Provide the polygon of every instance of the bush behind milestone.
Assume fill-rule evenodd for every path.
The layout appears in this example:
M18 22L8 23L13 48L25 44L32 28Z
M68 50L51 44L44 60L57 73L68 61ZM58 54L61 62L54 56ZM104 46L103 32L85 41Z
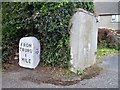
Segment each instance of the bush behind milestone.
M93 6L93 2L39 2L35 3L31 2L22 3L18 2L12 2L6 3L8 2L3 2L2 5L2 10L3 26L2 35L3 33L2 42L2 47L3 47L2 51L3 59L2 57L3 62L5 62L11 58L13 61L13 57L11 57L11 55L14 56L15 53L18 52L18 45L20 38L24 37L25 36L34 36L39 39L39 40L41 44L41 53L40 58L42 63L46 65L55 66L61 66L68 67L70 59L70 55L69 38L69 30L68 28L71 17L73 14L73 10L76 8L82 8L91 12L94 12Z

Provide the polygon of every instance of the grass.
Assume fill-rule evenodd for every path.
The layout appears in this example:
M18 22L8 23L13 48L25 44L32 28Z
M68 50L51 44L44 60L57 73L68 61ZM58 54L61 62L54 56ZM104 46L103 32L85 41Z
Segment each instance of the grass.
M64 75L68 75L74 73L72 71L66 68L64 70Z
M98 47L97 52L97 63L101 63L103 62L99 59L103 56L105 56L110 55L114 53L119 53L120 51L119 51L115 49L105 48L99 49Z

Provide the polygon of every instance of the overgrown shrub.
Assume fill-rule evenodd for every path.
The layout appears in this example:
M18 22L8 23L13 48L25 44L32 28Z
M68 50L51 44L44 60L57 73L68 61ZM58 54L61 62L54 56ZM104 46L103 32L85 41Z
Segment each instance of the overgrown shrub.
M73 14L73 10L76 8L81 8L94 12L93 9L93 3L91 2L43 2L35 3L31 2L22 3L18 2L14 3L10 2L9 3L6 2L2 3L2 7L3 13L2 11L3 21L3 36L2 45L3 49L2 51L3 57L3 61L8 60L10 55L12 55L17 52L13 49L17 48L18 51L18 45L20 38L24 37L25 36L34 36L40 40L41 46L41 53L40 58L42 63L46 65L55 66L62 66L67 67L70 60L70 56L69 39L69 30L68 28L71 17Z
M107 28L99 28L98 31L98 48L113 48L119 50L120 48L119 49L120 42L118 41L120 41L117 35L116 36L116 32L114 30Z

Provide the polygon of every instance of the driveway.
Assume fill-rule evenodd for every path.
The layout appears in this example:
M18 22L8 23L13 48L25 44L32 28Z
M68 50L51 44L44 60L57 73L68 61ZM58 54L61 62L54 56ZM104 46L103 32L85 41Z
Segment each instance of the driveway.
M103 63L98 65L101 67L103 67L103 71L98 75L97 76L90 79L86 79L76 84L68 86L60 86L59 84L59 86L51 84L47 84L43 83L38 84L30 81L22 80L21 78L26 76L25 72L27 72L27 75L29 75L29 70L25 70L22 72L4 72L2 78L2 87L5 88L118 88L118 56L120 59L120 54L115 54L111 56L106 56L100 59L103 60Z

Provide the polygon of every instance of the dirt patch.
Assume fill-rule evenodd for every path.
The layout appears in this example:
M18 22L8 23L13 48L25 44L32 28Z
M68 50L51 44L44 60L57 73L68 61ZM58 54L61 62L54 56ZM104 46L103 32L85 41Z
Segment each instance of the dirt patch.
M58 85L67 86L75 84L79 82L81 80L71 80L65 81L59 78L58 80L58 78L54 78L49 76L49 77L44 76L37 78L33 76L34 77L25 77L21 79L24 80L25 80L33 82L40 84L40 83L44 83Z
M97 65L93 65L89 67L84 70L85 74L81 77L81 80L85 79L89 79L96 76L97 75L104 69L100 67L97 66Z
M12 60L8 61L5 63L3 63L2 67L2 71L6 72L13 71L19 71L21 69L18 65L18 60L13 60L11 63L10 61Z
M66 74L66 69L59 67L49 67L41 65L39 65L36 69L32 70L33 69L27 69L20 67L17 63L15 64L8 64L7 62L5 71L6 73L9 72L20 72L21 74L23 73L26 75L23 77L19 79L29 81L36 83L41 84L39 83L44 83L58 85L67 86L79 83L81 80L88 79L94 77L99 74L102 69L96 65L90 66L92 67L87 68L84 70L84 74L82 75L81 76L71 72L72 73Z

